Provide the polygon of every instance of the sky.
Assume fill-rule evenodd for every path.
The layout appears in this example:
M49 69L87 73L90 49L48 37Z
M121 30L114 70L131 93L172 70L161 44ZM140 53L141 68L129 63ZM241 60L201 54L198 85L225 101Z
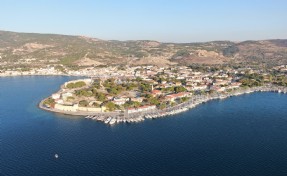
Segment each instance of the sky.
M72 35L83 35L108 40L155 40L163 42L199 42L221 40L241 41L246 40L283 39L287 39L287 0L0 0L0 30L20 32L41 33L50 33Z

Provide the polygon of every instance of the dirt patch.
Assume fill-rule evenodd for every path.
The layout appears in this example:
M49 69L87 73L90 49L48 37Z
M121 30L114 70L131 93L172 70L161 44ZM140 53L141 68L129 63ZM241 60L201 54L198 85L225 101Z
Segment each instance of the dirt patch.
M168 58L160 57L146 57L148 58L143 58L134 60L130 62L132 66L133 65L152 65L163 66L174 65L178 64L176 62L172 62L167 59Z
M47 45L36 43L27 43L22 46L13 50L13 53L26 52L30 53L41 49L50 48L54 46L50 45Z
M188 64L196 63L200 64L221 64L225 63L229 61L229 59L221 57L200 57L196 56L192 57L193 56L186 58L182 59L179 61L182 65L183 63Z
M80 66L92 66L105 65L103 63L93 60L89 58L85 58L78 60L74 62L76 64Z

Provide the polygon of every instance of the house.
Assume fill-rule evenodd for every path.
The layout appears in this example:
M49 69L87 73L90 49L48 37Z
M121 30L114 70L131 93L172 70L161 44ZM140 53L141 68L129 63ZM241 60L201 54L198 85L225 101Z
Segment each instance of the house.
M218 86L222 85L226 85L230 82L228 80L218 79L216 79L214 83L213 84L213 85Z
M234 82L230 84L228 88L231 89L235 89L240 87L242 83L238 82Z
M187 97L191 95L191 93L185 92L179 92L181 93L171 94L166 96L165 99L169 101L173 101L180 98L185 97Z
M65 92L67 93L64 93L61 95L63 100L65 100L66 101L68 97L72 97L74 95L70 92Z
M161 95L163 93L159 90L152 90L152 92L151 92L153 97Z
M55 100L60 98L60 94L54 93L56 94L52 94L52 99L54 99Z
M119 97L115 97L112 102L117 105L122 105L126 103L128 100L129 102L129 98L124 97L120 97L119 99Z
M186 81L189 82L199 83L202 82L202 77L197 76L194 76L186 78Z
M108 95L106 96L107 100L111 100L115 97Z
M142 102L144 98L142 97L136 97L129 99L134 102L140 102L141 103Z
M62 104L65 102L61 99L57 99L56 98L55 103Z
M219 92L222 92L226 90L226 88L224 87L217 86L213 86L209 89L212 90Z
M145 111L152 110L156 109L156 106L154 105L145 105L147 106L143 106L136 108L128 108L127 111L129 113L136 113Z
M197 86L193 86L193 90L204 90L208 88L208 86L206 85L195 85Z

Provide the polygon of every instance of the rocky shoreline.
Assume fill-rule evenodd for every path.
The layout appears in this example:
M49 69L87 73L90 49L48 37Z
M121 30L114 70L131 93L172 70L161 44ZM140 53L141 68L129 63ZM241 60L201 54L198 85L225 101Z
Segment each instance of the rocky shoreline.
M154 110L135 113L117 112L104 112L100 113L90 112L83 112L79 111L77 112L73 112L63 111L46 107L42 103L46 100L43 100L39 103L39 107L44 110L63 114L79 116L87 116L84 118L100 121L106 124L113 125L117 123L131 123L144 121L146 119L154 119L174 115L186 111L195 107L200 104L213 100L220 99L224 99L229 97L236 96L256 92L270 92L287 93L287 87L281 87L273 85L265 85L267 86L255 87L246 89L242 88L235 90L231 92L220 93L216 93L204 95L196 95L186 102L179 104L175 106L166 108L162 110L158 109Z

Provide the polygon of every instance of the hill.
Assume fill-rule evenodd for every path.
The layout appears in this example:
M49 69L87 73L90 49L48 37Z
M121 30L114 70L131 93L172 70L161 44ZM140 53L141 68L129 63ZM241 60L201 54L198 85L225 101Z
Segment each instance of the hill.
M4 31L0 31L0 67L4 68L15 67L40 67L48 64L57 65L61 64L72 68L92 66L119 65L154 65L195 64L227 64L262 65L270 66L283 64L287 64L287 39L275 40L253 41L236 42L226 41L217 41L201 43L163 43L155 41L144 40L132 41L119 41L111 40L111 41L82 36L74 36L50 34L20 33Z

